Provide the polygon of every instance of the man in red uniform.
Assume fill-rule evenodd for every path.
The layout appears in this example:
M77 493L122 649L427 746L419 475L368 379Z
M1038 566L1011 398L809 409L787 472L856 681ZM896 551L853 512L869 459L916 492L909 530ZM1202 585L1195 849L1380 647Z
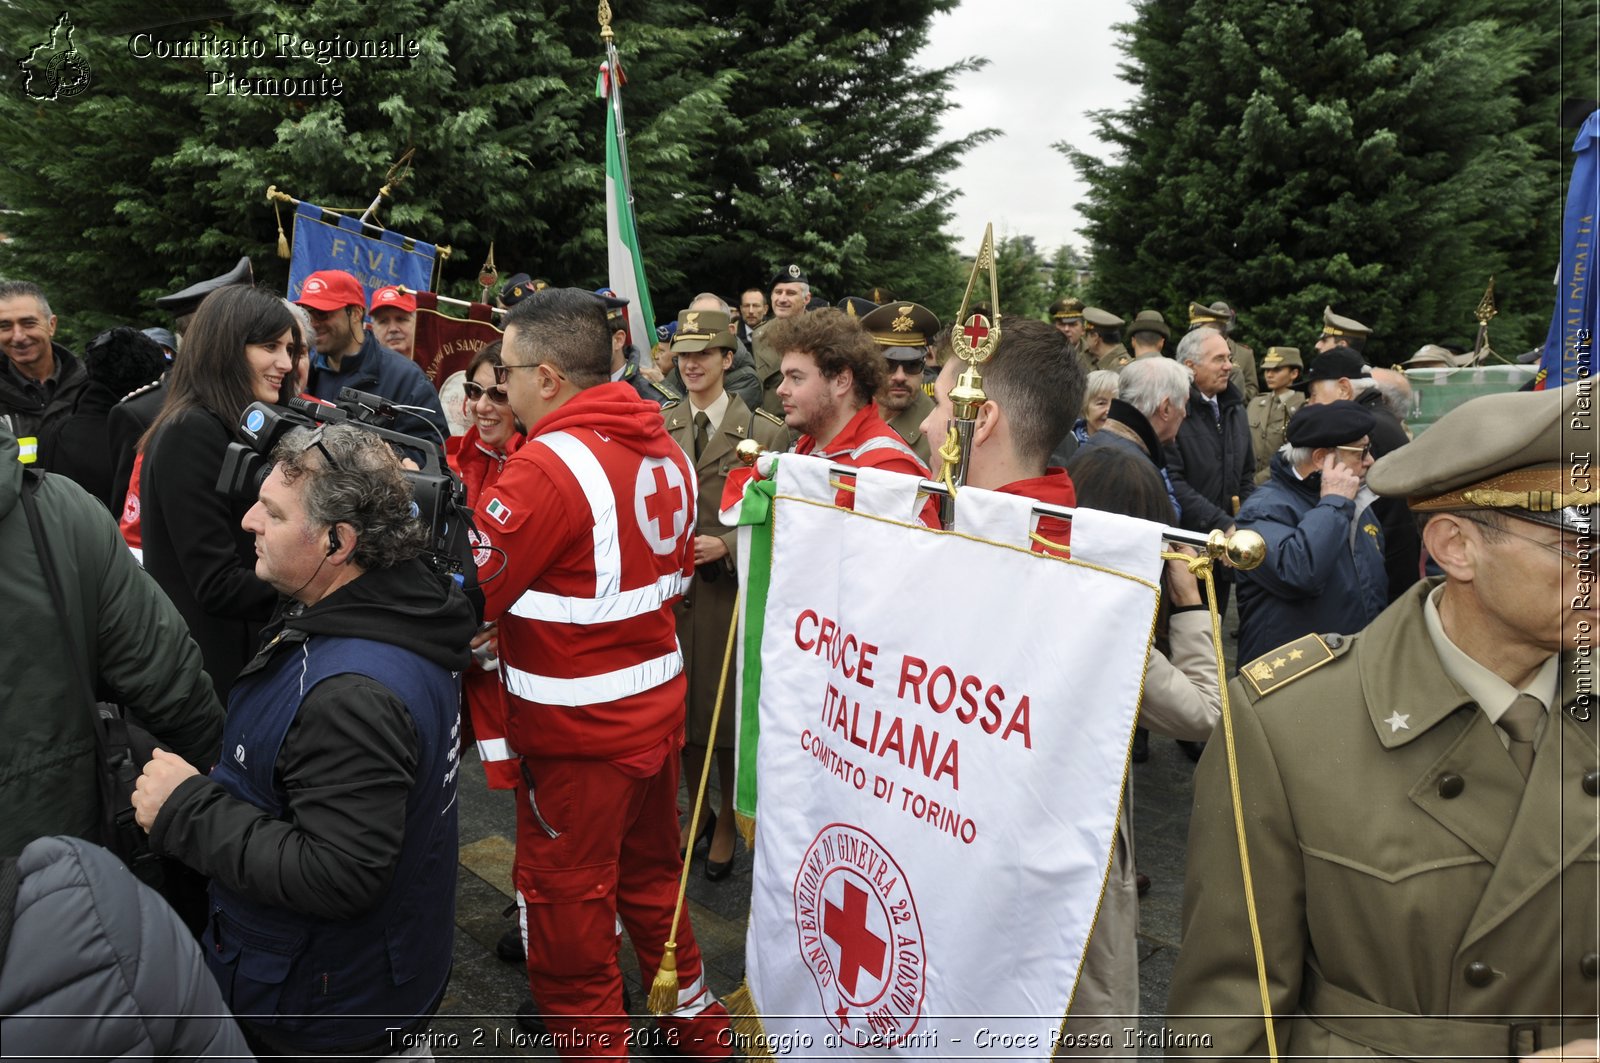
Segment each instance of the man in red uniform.
M1063 468L1048 466L1050 453L1071 429L1082 403L1086 377L1063 334L1050 324L1032 320L1005 322L999 346L981 369L985 401L978 411L965 480L966 484L1072 508L1076 501L1072 482ZM921 426L928 438L944 441L952 413L950 394L966 364L953 355L946 361L935 383L935 406ZM1037 519L1033 551L1067 557L1071 523L1061 518L1044 517Z
M831 308L770 322L763 330L781 356L782 378L777 389L787 427L802 434L793 452L825 458L850 466L876 468L928 477L928 469L901 437L879 415L874 397L882 382L885 368L882 353L857 320ZM852 508L853 491L840 490L837 501L841 507ZM931 502L923 519L937 528L936 508Z
M532 992L563 1058L628 1055L615 923L620 915L647 979L657 970L670 933L681 865L676 806L686 687L673 610L692 576L696 479L681 448L664 431L658 405L642 400L627 383L610 382L610 331L601 301L578 289L549 289L530 294L508 313L498 377L529 437L476 507L477 522L497 551L480 567L487 619L497 621L501 670L510 703L506 740L520 759L515 877ZM716 1058L730 1055L729 1016L704 985L700 955L686 915L677 932L678 1008L659 1022L666 1040L684 1054Z

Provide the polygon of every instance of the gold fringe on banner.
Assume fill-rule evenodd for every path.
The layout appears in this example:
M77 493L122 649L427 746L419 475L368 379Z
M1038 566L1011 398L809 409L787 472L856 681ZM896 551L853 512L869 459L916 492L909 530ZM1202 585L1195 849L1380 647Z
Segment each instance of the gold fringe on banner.
M756 822L755 818L735 812L735 825L747 848L753 851L755 844L755 834Z
M747 983L743 983L732 993L725 997L722 1002L729 1014L733 1031L737 1040L740 1053L748 1063L772 1063L773 1057L767 1046L767 1036Z

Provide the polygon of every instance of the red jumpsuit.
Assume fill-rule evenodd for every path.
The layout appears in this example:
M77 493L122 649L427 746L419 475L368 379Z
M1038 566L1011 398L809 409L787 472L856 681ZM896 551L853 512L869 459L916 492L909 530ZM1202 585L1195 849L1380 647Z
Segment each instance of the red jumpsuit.
M518 778L515 759L504 739L506 709L504 689L497 672L482 670L475 660L463 676L463 688L467 711L463 716L463 741L476 741L489 786L494 789L514 789ZM520 433L514 433L506 442L504 451L497 451L482 442L475 424L463 435L450 437L446 447L448 464L462 478L468 506L476 506L484 491L496 482L509 456L521 447L524 440ZM475 559L486 572L492 572L497 566L490 551Z
M519 759L516 877L532 990L563 1058L628 1054L614 927L619 915L648 979L657 970L672 921L681 866L676 805L685 687L673 609L692 577L696 478L682 450L665 432L658 405L641 400L627 383L609 383L585 390L539 422L476 507L477 525L505 555L479 567L486 599L486 618L498 621L501 673L508 695L507 742ZM678 1009L658 1023L681 1052L713 1059L732 1053L727 1013L704 985L700 954L686 915L677 931Z

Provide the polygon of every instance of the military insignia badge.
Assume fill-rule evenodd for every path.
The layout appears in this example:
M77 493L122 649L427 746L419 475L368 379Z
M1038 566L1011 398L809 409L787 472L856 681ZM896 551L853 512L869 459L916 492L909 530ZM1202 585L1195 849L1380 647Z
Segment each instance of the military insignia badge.
M1269 654L1250 662L1241 669L1240 674L1258 696L1263 696L1333 660L1336 654L1320 635L1310 634L1276 649Z
M914 323L909 315L913 307L904 305L899 308L899 314L891 324L892 331L901 332L913 331Z

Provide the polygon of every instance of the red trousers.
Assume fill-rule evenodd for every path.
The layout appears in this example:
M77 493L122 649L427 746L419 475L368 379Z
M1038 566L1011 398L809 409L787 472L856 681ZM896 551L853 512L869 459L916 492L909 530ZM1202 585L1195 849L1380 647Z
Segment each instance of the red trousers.
M518 826L515 877L532 994L564 1059L628 1055L629 1022L623 1009L616 926L618 917L632 940L648 991L670 932L682 864L677 811L678 755L668 754L657 773L640 779L606 761L524 758L534 786L531 795L526 781L518 785ZM662 1032L682 1054L721 1059L733 1051L728 1014L704 985L700 955L686 912L677 932L678 1010L657 1020Z

